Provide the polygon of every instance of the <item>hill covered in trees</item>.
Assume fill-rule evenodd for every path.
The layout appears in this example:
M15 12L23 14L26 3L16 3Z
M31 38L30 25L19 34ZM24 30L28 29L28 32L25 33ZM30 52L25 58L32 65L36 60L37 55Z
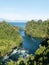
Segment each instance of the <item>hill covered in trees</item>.
M20 46L22 42L22 38L19 33L19 28L11 25L4 21L5 22L0 22L0 56L3 56L7 54L12 51L12 48Z
M48 31L49 27L49 20L45 20L45 21L40 20L36 21L32 20L30 21L29 21L26 23L25 32L28 36L33 37L44 38L48 37L48 36L49 32L48 34L49 29Z

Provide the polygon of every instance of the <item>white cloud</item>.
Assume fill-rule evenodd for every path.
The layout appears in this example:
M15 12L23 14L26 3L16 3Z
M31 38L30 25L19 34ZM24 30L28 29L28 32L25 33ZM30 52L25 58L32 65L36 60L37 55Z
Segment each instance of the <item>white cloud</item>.
M0 18L11 20L23 20L24 19L22 15L16 14L2 14L1 16L0 14Z
M27 15L25 16L27 17L23 17L27 20L29 20L36 19L34 20L38 19L37 20L41 19L44 20L49 19L49 15L45 14L29 14Z
M13 14L15 13L11 14L13 13L8 14L4 13L5 14L0 14L0 18L11 20L26 20L39 19L43 19L44 20L48 18L49 16L48 15L44 16L46 15L36 14Z

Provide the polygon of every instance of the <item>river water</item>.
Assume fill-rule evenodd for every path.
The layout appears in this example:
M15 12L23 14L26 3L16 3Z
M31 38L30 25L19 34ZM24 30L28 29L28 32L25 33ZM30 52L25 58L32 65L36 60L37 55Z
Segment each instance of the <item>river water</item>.
M22 47L27 50L28 50L30 54L34 54L35 52L39 47L40 43L42 40L43 39L35 38L31 38L25 35L24 30L21 30L19 31L21 36L22 36L23 40ZM16 22L18 23L14 22L10 22L11 25L17 26L23 28L21 29L25 29L26 23L20 23Z

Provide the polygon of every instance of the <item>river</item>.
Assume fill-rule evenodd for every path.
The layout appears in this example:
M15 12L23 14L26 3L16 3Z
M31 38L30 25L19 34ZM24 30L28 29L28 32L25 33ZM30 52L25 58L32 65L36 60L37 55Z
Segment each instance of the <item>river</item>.
M23 40L22 47L27 50L28 50L30 54L34 54L35 52L39 47L40 43L42 40L43 39L35 38L31 38L25 35L24 30L21 30L19 31L21 36L22 36ZM18 22L20 23L16 22L18 23L14 22L10 22L11 25L17 26L22 28L25 29L26 23L22 23Z

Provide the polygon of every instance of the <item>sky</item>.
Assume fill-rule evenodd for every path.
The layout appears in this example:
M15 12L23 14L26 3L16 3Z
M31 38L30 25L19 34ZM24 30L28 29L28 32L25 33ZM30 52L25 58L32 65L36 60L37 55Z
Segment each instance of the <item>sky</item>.
M37 19L41 19L46 20L44 19L49 19L49 0L0 0L0 18L11 20L28 20Z

